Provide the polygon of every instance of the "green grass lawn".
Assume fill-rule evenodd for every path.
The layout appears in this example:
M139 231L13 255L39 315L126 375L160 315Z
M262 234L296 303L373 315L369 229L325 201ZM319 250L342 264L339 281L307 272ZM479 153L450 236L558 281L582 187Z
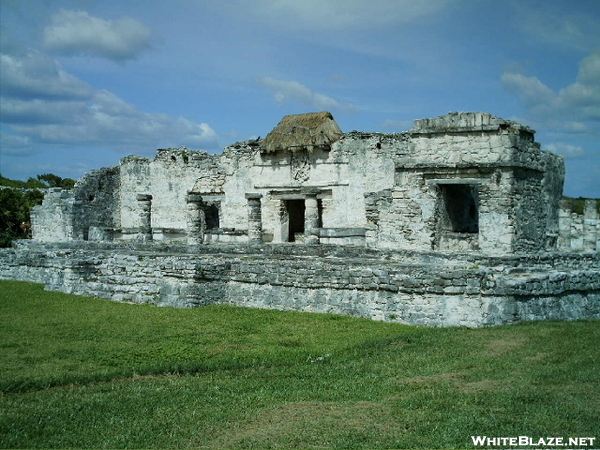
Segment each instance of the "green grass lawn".
M532 323L483 329L413 327L331 315L210 306L192 310L123 304L45 291L40 285L0 280L0 448L472 448L471 436L598 437L595 447L600 446L600 321Z

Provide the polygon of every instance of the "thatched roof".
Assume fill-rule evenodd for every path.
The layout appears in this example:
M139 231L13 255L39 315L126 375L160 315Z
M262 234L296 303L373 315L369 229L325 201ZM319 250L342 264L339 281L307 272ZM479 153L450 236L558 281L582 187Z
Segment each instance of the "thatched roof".
M265 138L261 146L263 152L269 153L281 150L289 150L294 151L305 149L312 151L313 148L318 147L329 150L332 143L338 140L341 136L342 132L330 112L311 113L285 116L280 122Z

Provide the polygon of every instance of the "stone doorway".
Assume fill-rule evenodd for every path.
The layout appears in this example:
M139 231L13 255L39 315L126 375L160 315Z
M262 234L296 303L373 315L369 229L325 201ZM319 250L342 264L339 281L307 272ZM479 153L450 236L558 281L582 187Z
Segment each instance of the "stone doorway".
M288 218L288 242L295 242L304 235L305 227L305 201L301 199L285 200L285 207Z
M479 246L478 242L479 228L479 198L477 186L466 184L439 184L440 201L438 211L438 218L437 247L441 250L464 251L477 250Z

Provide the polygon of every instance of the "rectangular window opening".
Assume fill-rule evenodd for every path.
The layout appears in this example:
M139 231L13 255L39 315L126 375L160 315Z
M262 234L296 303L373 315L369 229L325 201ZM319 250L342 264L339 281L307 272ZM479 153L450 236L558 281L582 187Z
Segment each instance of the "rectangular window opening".
M449 232L460 233L479 233L478 193L476 187L472 185L464 184L440 184L441 194L443 203L442 214L442 230Z
M219 229L220 226L219 207L218 203L212 202L205 205L203 209L205 214L206 229L209 230Z

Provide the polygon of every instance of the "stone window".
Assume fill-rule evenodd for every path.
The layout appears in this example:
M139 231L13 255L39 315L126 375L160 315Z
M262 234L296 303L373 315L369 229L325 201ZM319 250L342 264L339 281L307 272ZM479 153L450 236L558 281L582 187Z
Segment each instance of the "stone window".
M466 184L439 184L442 202L441 219L441 229L446 232L463 233L479 233L478 194L475 186Z
M219 206L219 202L210 202L203 207L205 215L206 230L219 229L220 227Z

